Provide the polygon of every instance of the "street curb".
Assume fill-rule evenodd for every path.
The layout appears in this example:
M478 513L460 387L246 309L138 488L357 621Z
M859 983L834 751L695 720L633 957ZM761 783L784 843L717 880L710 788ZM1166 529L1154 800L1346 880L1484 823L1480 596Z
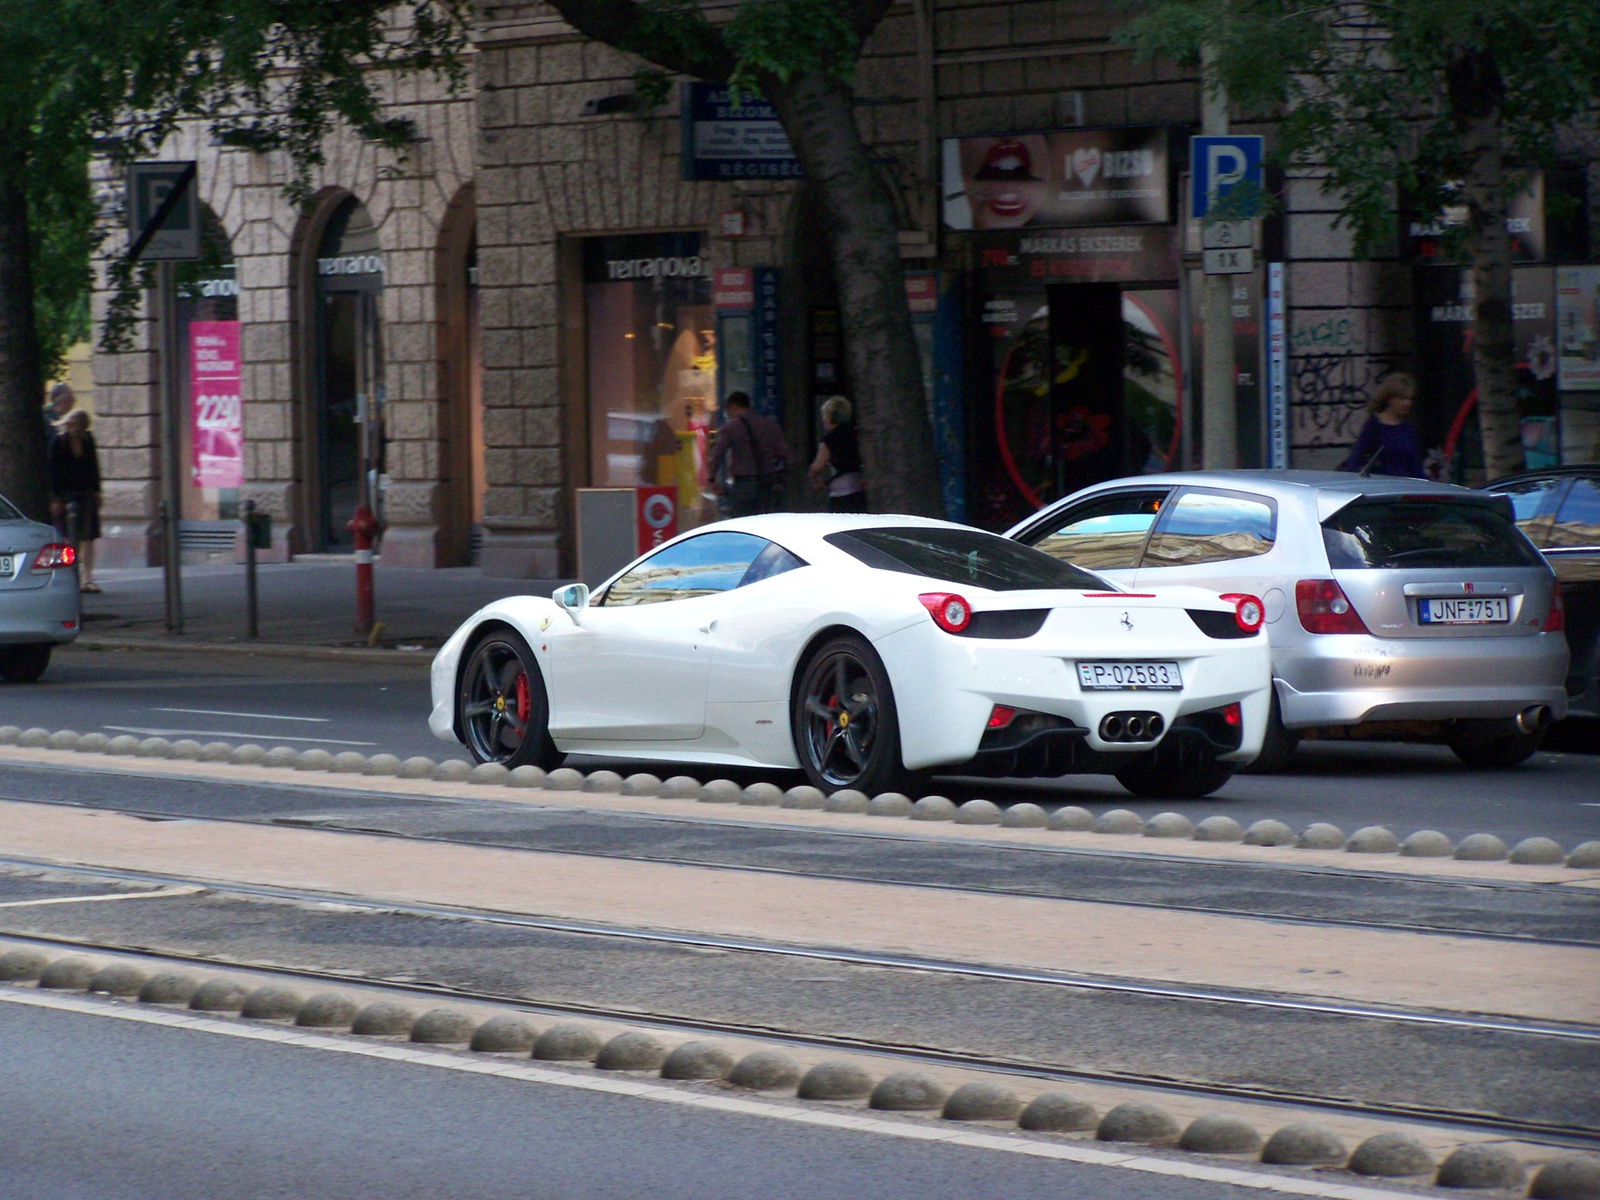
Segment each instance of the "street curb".
M1004 820L1000 808L988 800L969 800L958 808L944 796L925 796L913 803L897 792L871 797L849 790L827 796L806 785L792 787L775 799L721 778L704 783L685 775L661 781L650 775L633 775L619 785L614 772L602 770L587 774L564 766L548 773L530 765L508 773L488 772L460 758L436 762L420 755L403 763L399 778L455 784L468 783L479 796L503 789L520 791L517 800L526 801L531 793L569 797L660 799L709 805L834 817L849 813L873 817L873 823L955 818L948 825L971 831L996 829L1049 843L1051 836L1080 832L1030 820ZM1500 837L1476 832L1455 845L1436 831L1418 831L1401 840L1384 826L1365 827L1348 839L1336 826L1312 822L1297 837L1287 823L1258 819L1239 841L1217 841L1214 824L1194 826L1178 814L1160 813L1148 823L1126 809L1113 808L1094 821L1091 832L1098 839L1132 839L1144 845L1192 843L1216 851L1232 847L1293 848L1296 857L1319 851L1342 852L1365 864L1378 860L1404 861L1419 872L1430 861L1527 872L1562 866L1575 870L1600 869L1600 841L1586 841L1567 851L1552 839L1523 839L1518 848L1539 842L1539 855L1508 854ZM194 762L214 768L246 750L254 767L292 770L302 775L335 774L352 780L359 775L393 779L391 756L304 750L209 743L204 746L127 737L105 740L102 735L0 725L0 750L13 746L26 753L51 755L101 755ZM1406 851L1424 836L1432 840L1425 858ZM1274 836L1252 837L1252 833L1270 825ZM1499 847L1494 853L1483 853L1483 846Z
M85 635L71 643L72 649L85 651L110 650L152 651L174 653L210 653L366 663L383 663L416 666L430 665L437 652L433 649L412 650L249 642L184 642L164 639Z
M937 1081L912 1072L881 1069L888 1054L866 1056L880 1067L874 1072L851 1060L828 1059L778 1088L740 1086L738 1065L726 1049L691 1032L629 1029L606 1037L580 1024L575 1028L594 1034L583 1058L562 1060L562 1068L577 1075L553 1081L550 1059L518 1041L507 1050L477 1040L477 1032L513 1022L532 1029L548 1015L502 1005L477 1003L472 1011L436 1010L428 1016L450 1016L450 1036L417 1038L407 1003L381 999L349 1007L351 1018L336 1025L300 1023L300 1013L326 1012L329 992L302 999L280 984L260 984L260 970L206 967L209 987L246 996L297 1000L296 1010L276 1003L270 1013L251 1014L248 1002L217 1011L163 999L95 995L88 980L130 960L118 955L68 953L52 959L41 974L90 974L81 982L46 988L37 980L13 979L0 988L0 1002L22 1003L358 1053L371 1046L377 1056L475 1070L463 1061L498 1062L529 1058L527 1078L582 1087L574 1079L653 1077L713 1094L793 1098L798 1109L826 1112L890 1111L924 1129L949 1130L937 1140L960 1141L960 1128L986 1127L1015 1140L1020 1133L1048 1132L1048 1124L1027 1118L1044 1100L1073 1105L1072 1093L1045 1091L1026 1109L1009 1089L1018 1076L969 1082L948 1095ZM1040 1146L1083 1147L1076 1160L1116 1165L1106 1143L1143 1144L1174 1152L1148 1169L1162 1174L1209 1178L1197 1162L1233 1161L1234 1183L1247 1163L1274 1161L1268 1150L1276 1143L1240 1117L1208 1112L1183 1124L1161 1106L1141 1097L1125 1100L1089 1121L1037 1142ZM1284 1173L1251 1172L1246 1186L1261 1190L1356 1200L1398 1196L1359 1186L1363 1166L1353 1154L1348 1163L1323 1160ZM1600 1169L1593 1155L1554 1154L1554 1148L1524 1141L1537 1169L1527 1194L1538 1197L1545 1173L1587 1177ZM1364 1140L1358 1148L1403 1141L1434 1162L1420 1144L1388 1122L1368 1118L1369 1125L1391 1127ZM1503 1146L1503 1137L1456 1141L1445 1163L1474 1148ZM685 1073L682 1064L689 1058L717 1059L715 1071ZM27 946L0 953L0 977L11 959L40 954ZM404 1019L379 1021L361 1031L362 1016L380 1009ZM1280 1134L1314 1129L1338 1143L1331 1131L1292 1121ZM982 1099L969 1113L951 1102L962 1096ZM806 1082L825 1075L849 1086L809 1086ZM364 996L383 991L383 984L356 984ZM1227 1123L1231 1139L1217 1140L1214 1127ZM1331 1178L1337 1172L1349 1175L1352 1185ZM744 1057L771 1056L771 1050L756 1050Z

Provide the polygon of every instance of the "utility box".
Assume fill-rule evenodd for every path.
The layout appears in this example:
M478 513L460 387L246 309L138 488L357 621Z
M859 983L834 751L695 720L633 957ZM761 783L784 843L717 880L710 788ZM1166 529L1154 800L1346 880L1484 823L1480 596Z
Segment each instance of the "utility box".
M677 488L668 485L625 488L577 488L577 531L578 573L581 581L593 589L636 558L677 535Z

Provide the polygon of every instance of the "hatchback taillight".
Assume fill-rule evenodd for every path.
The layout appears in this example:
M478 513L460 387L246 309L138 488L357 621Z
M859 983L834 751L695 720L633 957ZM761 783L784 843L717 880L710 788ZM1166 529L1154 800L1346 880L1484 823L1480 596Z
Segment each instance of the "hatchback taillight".
M71 544L61 543L51 543L42 547L35 556L31 568L32 573L43 573L57 569L72 567L76 560L76 550Z
M1563 632L1565 627L1564 595L1560 581L1556 580L1553 587L1550 609L1543 625L1543 632Z
M1367 634L1368 630L1337 582L1331 579L1301 580L1296 583L1296 603L1299 620L1306 631L1315 634Z

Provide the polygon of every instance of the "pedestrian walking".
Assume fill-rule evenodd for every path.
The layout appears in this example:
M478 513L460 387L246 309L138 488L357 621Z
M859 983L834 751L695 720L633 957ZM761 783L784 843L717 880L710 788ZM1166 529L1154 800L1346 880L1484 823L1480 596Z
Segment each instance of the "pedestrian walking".
M866 496L858 441L851 402L842 395L833 395L825 401L821 410L823 433L816 455L809 469L812 480L827 489L827 503L829 512L866 512Z
M1408 374L1396 372L1382 379L1368 406L1369 416L1341 469L1368 474L1426 478L1417 433L1407 420L1416 392L1415 380Z
M102 496L102 484L97 452L86 411L75 409L68 414L60 430L50 442L48 456L51 492L51 515L62 536L76 545L81 592L98 594L102 590L93 580L95 542L101 537L99 514Z
M53 435L60 432L68 415L74 410L76 402L75 394L69 384L64 381L55 384L50 390L44 412L49 432Z
M727 517L747 516L775 510L780 502L780 495L790 462L788 447L781 427L775 419L752 411L749 395L735 390L726 399L726 419L718 433L708 461L708 475L723 498L722 508ZM724 489L724 471L728 481Z

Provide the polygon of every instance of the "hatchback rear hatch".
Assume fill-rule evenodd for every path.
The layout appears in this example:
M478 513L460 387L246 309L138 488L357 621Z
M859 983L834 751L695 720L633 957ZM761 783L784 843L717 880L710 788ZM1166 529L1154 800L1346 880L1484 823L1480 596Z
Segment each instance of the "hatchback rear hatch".
M1551 611L1554 577L1539 552L1516 527L1503 498L1433 493L1418 495L1370 495L1357 498L1324 518L1321 529L1333 578L1372 636L1406 638L1534 636L1542 631Z

